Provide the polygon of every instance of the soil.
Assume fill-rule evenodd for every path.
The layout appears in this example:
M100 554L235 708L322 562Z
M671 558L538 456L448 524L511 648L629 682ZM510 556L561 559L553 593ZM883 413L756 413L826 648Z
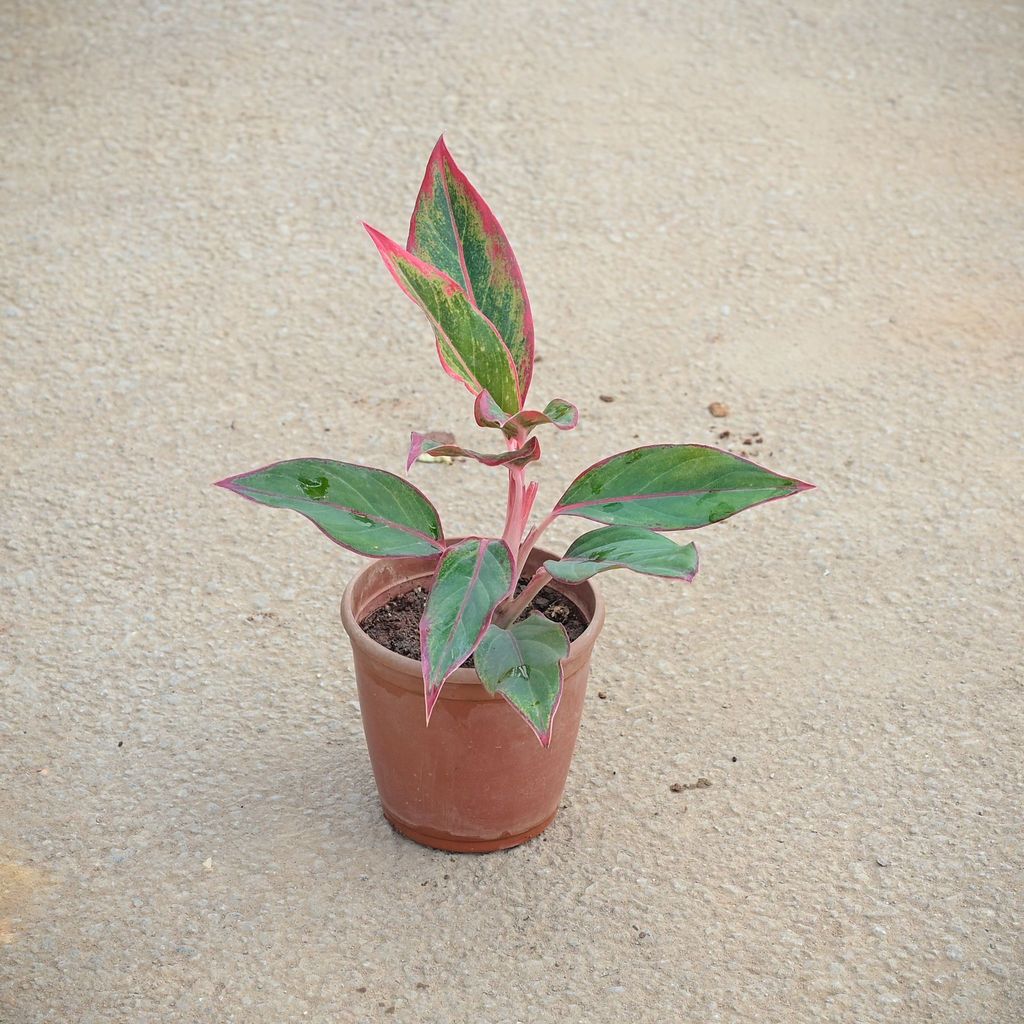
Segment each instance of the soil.
M415 660L420 660L419 623L425 608L428 592L424 587L419 586L395 597L362 620L360 625L369 636L392 651ZM533 610L539 611L549 619L563 625L571 642L581 635L589 623L579 607L563 594L550 587L543 587L521 618ZM463 664L472 668L473 659L471 655ZM526 580L521 580L517 587L518 594L525 585Z

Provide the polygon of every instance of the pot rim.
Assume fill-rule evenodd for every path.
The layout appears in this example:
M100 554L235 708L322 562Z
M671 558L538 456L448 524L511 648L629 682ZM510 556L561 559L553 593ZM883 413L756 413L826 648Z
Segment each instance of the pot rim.
M422 686L421 660L409 658L391 650L369 636L362 628L355 615L354 592L364 575L372 571L378 559L374 559L355 574L346 586L341 603L341 618L343 626L353 644L360 644L376 659L385 663L396 673L417 679ZM589 591L593 600L593 612L583 633L570 643L569 653L562 662L564 669L589 656L604 623L605 605L599 590L588 580L570 587L554 579L545 584L563 593L586 615L586 610L579 601L573 598L572 590ZM471 686L486 695L486 700L498 697L486 691L474 668L459 667L445 680L444 688L451 697L454 687ZM559 557L546 549L538 547L531 554L529 561ZM418 579L433 577L433 568L421 574L411 571L405 581L413 584Z

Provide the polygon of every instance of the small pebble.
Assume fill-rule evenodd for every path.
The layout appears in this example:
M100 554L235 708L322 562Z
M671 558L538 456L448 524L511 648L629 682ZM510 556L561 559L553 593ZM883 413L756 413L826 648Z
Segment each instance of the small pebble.
M607 695L606 691L599 690L597 694L598 698L602 700L607 699Z
M729 409L727 405L721 402L716 401L709 404L708 411L713 417L722 418L729 415Z
M611 403L615 401L614 396L603 394L599 395L600 401L607 403Z

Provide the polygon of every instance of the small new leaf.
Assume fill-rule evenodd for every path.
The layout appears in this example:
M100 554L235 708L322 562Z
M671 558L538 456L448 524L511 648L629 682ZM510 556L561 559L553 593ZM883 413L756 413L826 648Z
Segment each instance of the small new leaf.
M553 720L561 698L563 677L561 662L569 653L569 641L564 628L534 611L530 616L504 629L492 624L474 654L474 663L480 679L489 692L498 693L520 713L544 747L549 746Z
M576 427L579 417L578 408L573 404L563 399L554 399L546 405L543 411L527 410L518 413L506 420L502 427L503 431L509 436L514 436L521 430L528 434L539 425L550 424L561 430L570 430Z
M548 403L543 411L525 410L511 416L505 415L488 392L483 391L478 394L474 404L474 414L477 424L483 427L500 428L509 439L527 435L538 426L544 424L551 424L560 430L571 430L577 425L579 416L577 407L568 401L561 399L555 399Z
M444 681L473 653L490 623L495 609L512 589L512 555L504 541L470 538L448 548L439 562L420 624L421 662L425 689L426 711L428 722Z
M407 458L407 471L424 454L436 457L468 458L488 466L523 466L540 458L540 446L536 438L530 438L528 442L520 448L494 454L481 453L452 444L436 441L421 433L412 432L410 446Z
M626 451L599 462L578 476L558 501L552 514L578 516L613 525L640 526L659 531L692 529L719 522L747 508L807 490L813 485L780 475L730 453L703 445L655 445Z
M687 581L692 580L698 570L698 556L694 543L680 545L663 535L641 527L608 526L585 533L573 542L560 560L547 560L543 566L553 577L572 584L580 583L601 572L616 568L624 568L643 574Z
M306 458L282 461L254 471L226 478L216 484L259 504L296 511L310 520L333 541L356 552L373 557L437 555L445 548L439 514L428 499L416 488L400 477L382 470L331 460Z

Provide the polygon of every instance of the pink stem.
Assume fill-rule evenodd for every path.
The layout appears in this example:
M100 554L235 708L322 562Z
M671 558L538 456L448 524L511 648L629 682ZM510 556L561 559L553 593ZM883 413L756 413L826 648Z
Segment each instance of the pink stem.
M537 571L520 594L500 608L495 616L495 624L502 628L506 628L518 619L524 610L529 607L533 599L552 577L542 565Z
M523 508L525 485L523 467L509 467L509 493L507 513L503 538L515 557L522 538Z
M525 565L529 555L543 533L556 517L553 513L544 518L527 536L520 549L518 555L518 565Z

